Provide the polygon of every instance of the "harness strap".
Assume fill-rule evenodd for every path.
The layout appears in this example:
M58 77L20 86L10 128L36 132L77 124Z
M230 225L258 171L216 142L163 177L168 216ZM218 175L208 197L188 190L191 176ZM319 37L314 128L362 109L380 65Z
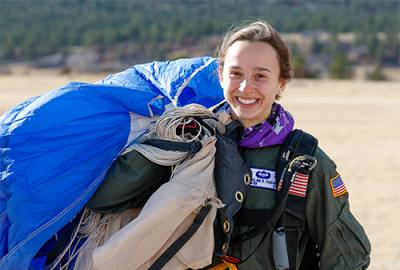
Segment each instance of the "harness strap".
M297 170L294 170L290 172L286 170L286 174L280 174L283 175L283 182L289 184L284 184L280 193L284 196L280 196L280 200L277 202L277 206L272 212L272 216L270 213L270 219L266 221L257 223L258 225L247 231L236 236L233 240L234 243L240 243L255 237L261 234L264 234L271 229L273 229L281 226L282 220L282 216L286 207L289 196L288 192L290 187L289 182L293 175ZM247 260L247 257L245 260L241 260L243 261ZM249 210L244 210L245 212Z
M196 232L199 228L205 219L211 208L211 204L206 204L208 205L203 206L194 219L193 223L190 226L175 242L171 244L157 260L150 266L149 270L159 270L163 268L172 258L186 243Z
M276 166L276 178L281 179L283 173L285 168L290 161L299 156L304 155L314 155L318 142L313 136L301 130L297 129L291 132L281 147L278 160ZM276 198L277 202L281 201L285 195L284 192L277 192ZM285 185L287 185L290 183L284 181L282 190L284 190Z
M150 139L143 142L143 144L144 144L156 147L164 150L184 152L195 153L199 152L202 147L202 145L200 141L187 142L183 142L173 141L162 139Z
M289 135L281 147L279 157L277 161L276 170L277 179L282 179L282 185L281 190L276 193L276 203L277 207L273 210L243 209L238 213L238 221L241 226L249 226L253 228L246 232L238 235L233 239L233 243L237 244L253 238L259 235L263 234L272 229L276 229L285 225L285 218L287 211L304 222L304 213L306 198L293 195L288 193L291 184L291 180L296 172L301 172L307 174L311 171L294 164L288 165L292 160L299 156L309 155L310 156L314 155L318 142L314 137L300 130L293 130ZM295 269L297 256L297 248L300 235L298 229L289 230L285 231L286 235L287 250L289 259L290 270ZM246 261L252 255L253 251L249 256L242 261Z
M274 213L274 210L258 209L247 209L243 208L237 213L236 218L236 224L239 226L255 227L260 225L260 223L263 224L267 223L272 217Z
M288 186L287 189L284 191L285 195L280 203L273 213L273 214L270 220L264 224L261 225L253 228L246 232L240 234L236 237L233 240L234 243L240 243L247 240L251 239L259 235L264 234L264 235L263 239L259 242L259 244L246 258L241 261L242 262L246 261L258 248L264 240L264 238L266 234L265 233L271 229L274 229L280 220L283 212L284 212L286 204L288 197ZM286 178L290 178L292 176L288 174L284 177Z
M313 156L319 142L311 135L300 130L296 130L291 133L291 140L287 140L287 142L291 142L291 145L288 145L285 151L285 146L281 148L282 151L278 160L277 167L281 167L287 164L291 160L299 156L304 155ZM301 227L305 228L305 213L306 197L302 197L289 194L286 204L285 210L281 215L279 223L283 226L287 225L286 219L288 219L287 215L295 216L302 223ZM293 270L296 269L296 265L298 253L298 246L300 235L299 228L285 228L286 239L289 264L289 270ZM311 171L303 171L301 168L297 171L309 175ZM277 200L282 199L283 193L278 193ZM288 185L288 182L284 182L283 185ZM283 174L283 170L278 172ZM285 187L289 189L289 186Z
M320 255L317 246L311 238L309 238L307 242L306 246L301 265L300 264L299 270L319 269L320 269Z

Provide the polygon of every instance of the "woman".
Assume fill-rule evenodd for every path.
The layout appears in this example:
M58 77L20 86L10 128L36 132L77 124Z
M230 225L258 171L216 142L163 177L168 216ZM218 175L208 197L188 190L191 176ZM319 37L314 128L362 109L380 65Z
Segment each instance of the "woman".
M259 232L235 241L258 225L240 221L240 215L247 212L256 217L260 212L260 223L263 211L274 211L278 207L276 197L280 188L276 173L276 166L281 146L292 131L294 124L292 116L275 101L281 97L286 85L292 74L288 47L277 32L267 22L257 21L231 30L225 37L219 51L219 79L227 102L214 108L217 114L229 114L233 123L238 123L234 131L240 131L239 137L231 136L229 132L223 136L237 140L241 157L251 170L252 176L246 196L240 202L241 209L235 218L235 224L220 222L218 230L230 231L231 241L220 249L216 245L215 254L221 255L224 260L236 263L239 269L287 269L287 265L278 265L279 258L287 256L290 263L290 269L317 269L316 265L308 267L311 243L315 243L319 257L319 269L366 269L369 264L370 245L364 230L350 212L347 191L334 163L321 149L317 148L313 155L317 162L310 174L305 176L301 185L296 180L288 191L290 199L286 203L295 208L301 200L304 204L304 217L295 229L297 235L294 241L285 241L288 251L274 247L274 231L279 235L276 228L269 230L261 228ZM102 212L117 212L123 209L140 205L148 194L154 191L170 171L164 167L156 165L145 165L148 163L141 155L136 154L119 159L107 178L122 178L128 175L136 175L137 192L132 200L115 202L111 206L103 204L113 181L106 182L88 204L90 208ZM297 219L286 214L286 220L281 220L280 224L288 236L293 229L286 225ZM163 172L157 174L158 178L147 177L154 171ZM129 167L129 173L126 164L135 163L135 168ZM231 153L220 153L229 157ZM136 159L130 163L129 159ZM224 191L219 188L220 193Z
M277 179L271 178L273 183L268 185L255 181L255 172L262 172L274 175L280 146L293 128L294 120L280 105L274 102L281 97L287 83L291 76L291 67L288 48L280 36L267 22L258 21L235 29L226 35L219 52L219 77L232 118L238 120L245 128L239 143L243 151L242 155L252 168L253 176L251 187L243 204L243 209L271 209L275 207L275 196L277 184ZM305 211L306 228L295 247L287 247L297 249L296 267L290 269L298 269L306 245L304 240L309 236L317 244L320 255L320 269L366 269L369 263L370 244L362 228L350 212L347 192L334 163L321 149L317 148L315 155L317 163L308 180ZM245 242L239 247L233 249L233 255L242 258L252 255L238 267L241 269L273 269L272 242L268 237L259 236ZM293 192L295 196L303 195ZM340 187L333 186L339 183Z

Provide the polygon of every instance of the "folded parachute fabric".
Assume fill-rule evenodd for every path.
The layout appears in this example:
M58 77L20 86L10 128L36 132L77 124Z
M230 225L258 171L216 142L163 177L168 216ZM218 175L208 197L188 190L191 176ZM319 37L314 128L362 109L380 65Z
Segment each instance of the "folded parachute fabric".
M198 133L187 135L180 135L190 142L201 141L202 148L196 153L160 149L154 146L137 144L134 149L140 152L148 159L159 164L170 165L176 165L170 180L159 188L148 200L138 216L132 221L116 233L101 246L95 249L93 253L93 267L97 270L113 269L118 270L132 269L141 270L152 268L157 269L197 269L205 267L211 263L214 249L214 236L213 225L217 208L224 206L216 196L214 180L215 133L210 126L202 128L201 123L190 117L195 110L199 113L204 112L203 117L212 118L211 112L196 106L190 105L181 109L177 109L159 119L155 126L155 131L159 128L167 135L174 133L178 128L170 123L187 123L196 122ZM206 215L197 230L181 248L174 248L170 259L160 259L168 248L188 230L198 213L206 204L212 208ZM188 115L180 119L183 121L176 121L179 114ZM170 145L174 140L167 138L166 144ZM215 128L218 120L212 119ZM157 262L158 267L153 266Z
M49 238L77 215L102 181L106 172L113 161L128 145L146 131L157 115L161 115L169 104L181 106L191 103L199 103L209 107L222 100L222 92L216 77L216 61L208 57L172 61L170 62L157 62L135 66L123 72L115 74L96 84L72 83L39 97L33 98L15 107L0 117L0 269L21 270L28 269L32 259L40 248Z
M194 157L176 166L175 174L170 181L161 186L149 199L140 213L135 219L116 233L102 246L94 250L93 257L93 265L96 270L112 269L116 270L135 269L148 269L169 246L190 226L197 213L208 199L212 199L213 206L198 230L162 269L199 269L208 265L212 262L212 258L214 247L213 223L216 215L217 203L215 187L213 185L213 178L215 143L215 138L205 140L203 147Z

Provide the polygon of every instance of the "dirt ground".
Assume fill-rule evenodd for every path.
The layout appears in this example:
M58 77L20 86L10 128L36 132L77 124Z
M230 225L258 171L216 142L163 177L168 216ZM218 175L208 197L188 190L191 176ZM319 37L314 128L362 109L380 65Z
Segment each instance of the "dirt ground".
M400 269L400 229L400 219L399 215L400 203L399 187L400 173L400 82L333 81L323 80L319 81L301 80L295 80L288 85L281 103L293 114L296 121L296 127L305 130L319 138L319 144L324 150L336 163L339 171L349 190L352 211L365 228L372 243L372 260L369 270L389 270ZM103 75L59 76L52 74L39 73L27 75L0 75L0 113L28 97L38 95L72 81L94 82L106 76Z

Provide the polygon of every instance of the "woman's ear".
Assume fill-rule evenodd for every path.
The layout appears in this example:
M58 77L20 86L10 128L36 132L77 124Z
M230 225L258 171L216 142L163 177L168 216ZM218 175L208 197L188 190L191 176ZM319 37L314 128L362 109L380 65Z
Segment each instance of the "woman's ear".
M280 81L280 88L279 86L281 94L285 89L286 85L286 82L287 84L286 80L282 79Z
M276 95L275 100L280 100L282 97L282 95L285 89L286 85L286 80L281 79L279 83L279 91Z

